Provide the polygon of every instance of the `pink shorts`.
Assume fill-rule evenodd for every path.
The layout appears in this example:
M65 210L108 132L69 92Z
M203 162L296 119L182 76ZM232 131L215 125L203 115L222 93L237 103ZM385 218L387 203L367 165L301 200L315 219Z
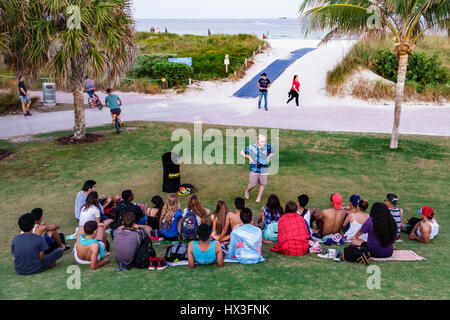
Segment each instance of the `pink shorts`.
M261 185L267 185L268 181L268 174L266 173L262 173L250 172L249 181L250 187L255 187L259 181L260 186Z

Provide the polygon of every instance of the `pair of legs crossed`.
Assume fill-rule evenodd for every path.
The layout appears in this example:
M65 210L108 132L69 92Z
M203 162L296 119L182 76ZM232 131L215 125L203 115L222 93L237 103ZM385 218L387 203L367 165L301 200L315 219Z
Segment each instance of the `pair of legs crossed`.
M266 173L262 173L250 172L249 181L249 183L245 192L245 198L248 199L249 197L249 192L254 188L255 188L259 181L259 190L258 195L256 201L257 203L261 201L261 198L265 188L268 182L268 174Z

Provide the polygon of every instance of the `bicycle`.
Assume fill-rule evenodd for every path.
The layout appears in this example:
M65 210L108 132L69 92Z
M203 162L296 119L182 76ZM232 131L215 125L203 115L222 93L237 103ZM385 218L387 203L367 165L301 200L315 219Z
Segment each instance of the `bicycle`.
M95 92L91 94L94 96L91 98L89 97L88 101L89 105L93 108L97 107L100 110L102 110L103 106L101 101L99 97L97 96Z
M121 124L119 119L117 115L118 114L114 114L114 124L118 135L119 134L121 133Z

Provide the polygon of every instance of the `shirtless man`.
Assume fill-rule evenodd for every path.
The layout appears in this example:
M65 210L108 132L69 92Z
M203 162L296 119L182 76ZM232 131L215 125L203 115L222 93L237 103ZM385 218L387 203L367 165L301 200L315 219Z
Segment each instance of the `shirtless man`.
M110 263L110 258L103 258L110 253L105 252L105 243L101 240L106 238L104 225L100 224L98 225L96 221L87 221L83 227L85 235L78 231L77 236L76 243L74 251L74 257L76 261L80 264L89 264L91 269L94 270L99 268Z
M33 229L33 233L40 236L44 236L49 247L48 253L52 251L57 248L67 250L71 247L63 243L57 231L59 228L59 224L43 224L43 210L40 208L34 208L31 212L35 221L35 225ZM52 247L52 243L55 243L57 247Z
M235 212L230 212L227 214L226 221L225 225L219 238L219 243L220 243L227 233L227 232L231 227L231 231L238 226L242 224L241 217L240 219L240 214L242 209L245 208L245 200L239 197L235 199Z
M316 221L317 231L317 236L321 238L326 235L330 234L334 234L339 232L347 215L345 211L342 210L342 195L336 193L331 196L331 203L332 208L321 210L317 209L313 209L312 213L311 222Z

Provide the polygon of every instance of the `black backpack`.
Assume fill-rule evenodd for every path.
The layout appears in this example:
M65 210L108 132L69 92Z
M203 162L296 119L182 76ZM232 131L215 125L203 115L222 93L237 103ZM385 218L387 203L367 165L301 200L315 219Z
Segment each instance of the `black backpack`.
M147 233L146 232L144 237L140 239L140 242L135 254L134 258L132 262L132 267L139 268L139 269L148 268L149 266L149 258L152 257L156 257L156 253L152 245L152 241ZM141 237L140 234L139 237Z
M367 246L367 245L364 244L360 246L355 245L351 245L344 248L343 255L345 261L354 262L356 262L362 264L368 265L370 264L371 254Z

